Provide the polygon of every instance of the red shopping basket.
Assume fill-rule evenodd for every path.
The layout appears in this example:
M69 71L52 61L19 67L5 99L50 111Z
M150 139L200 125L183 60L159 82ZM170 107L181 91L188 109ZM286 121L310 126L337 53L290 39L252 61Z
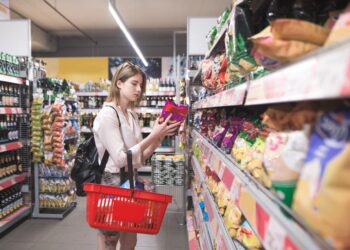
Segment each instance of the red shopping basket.
M84 185L84 190L87 194L87 221L90 226L94 228L115 231L119 231L134 232L148 234L158 234L167 206L172 200L172 196L149 192L140 190L128 189L97 184L88 183Z

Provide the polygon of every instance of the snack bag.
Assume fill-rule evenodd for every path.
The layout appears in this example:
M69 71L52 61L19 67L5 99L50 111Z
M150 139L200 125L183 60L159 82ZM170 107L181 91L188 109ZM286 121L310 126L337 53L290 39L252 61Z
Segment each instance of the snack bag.
M180 105L175 104L172 100L167 100L166 103L163 108L162 111L159 121L161 124L171 113L172 115L172 116L168 123L172 124L178 122L183 122L185 119L187 115L188 110L188 106L186 105L178 104Z
M237 239L248 249L258 249L262 248L262 246L258 238L255 234L248 222L245 220L240 227L237 233Z
M323 114L316 123L315 130L312 135L304 166L299 180L297 184L297 189L294 198L293 209L313 228L322 235L338 249L350 249L350 227L348 219L347 220L350 206L350 170L349 166L350 158L350 111L341 111Z
M239 117L235 116L237 117L231 117L229 121L230 125L229 124L229 128L224 137L222 143L221 148L225 153L229 154L231 151L238 134L243 124L243 118Z
M350 31L350 27L349 23L350 19L350 3L340 16L332 30L325 44L328 45L333 44L337 42L345 39L349 37Z
M271 22L271 30L273 38L278 40L295 41L300 41L317 45L322 46L325 42L329 35L330 31L329 29L323 27L313 23L301 20L293 19L278 19Z

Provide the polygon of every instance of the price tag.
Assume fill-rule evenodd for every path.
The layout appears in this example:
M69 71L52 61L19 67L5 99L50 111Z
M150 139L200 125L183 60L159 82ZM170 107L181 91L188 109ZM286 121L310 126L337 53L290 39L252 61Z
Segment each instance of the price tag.
M231 192L231 196L234 201L235 204L239 205L240 196L241 190L241 185L238 179L236 177L232 185Z
M217 173L219 178L222 180L223 175L225 167L226 167L225 164L221 164L219 167L218 173Z
M273 218L270 218L266 231L266 233L264 241L264 245L266 249L277 250L283 250L285 238L286 236L286 232L282 226Z

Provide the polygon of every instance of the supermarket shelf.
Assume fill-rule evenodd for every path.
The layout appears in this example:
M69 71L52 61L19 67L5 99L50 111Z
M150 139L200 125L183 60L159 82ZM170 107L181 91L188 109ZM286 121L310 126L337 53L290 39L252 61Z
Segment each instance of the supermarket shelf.
M23 112L22 108L12 107L1 107L0 110L0 114L22 114Z
M22 84L26 81L24 79L17 77L11 76L0 74L0 82L6 82L16 84Z
M0 180L0 191L4 189L8 188L18 183L19 183L23 182L26 178L26 175L24 174L20 174L22 175L16 175L10 176L2 180Z
M192 186L192 196L194 207L195 220L197 225L197 229L199 230L199 239L201 247L201 250L210 250L215 249L214 244L214 240L216 240L212 237L214 236L213 231L209 222L205 221L204 222L203 214L199 206L199 201L196 192ZM205 207L207 210L207 207L205 203Z
M159 92L147 92L143 95L146 96L175 96L176 94L176 92L174 91L167 91L161 92L157 91Z
M207 59L215 54L215 52L217 52L218 45L224 40L225 34L228 28L231 18L234 13L232 10L231 12L225 23L217 36L216 40L214 41L213 45L210 50L206 53L205 59Z
M194 219L192 215L192 214L189 213L191 212L187 212L186 219L186 223L188 235L189 246L189 250L197 250L199 247L196 235L196 232L194 224Z
M192 136L203 151L208 161L208 165L217 173L219 177L231 194L231 198L235 201L250 224L257 234L266 249L276 249L270 245L272 241L279 246L277 249L286 249L290 247L290 249L327 249L331 247L317 236L313 231L303 229L308 227L302 223L294 221L286 217L279 206L281 202L253 178L248 172L241 170L236 162L229 156L220 151L197 132L193 130Z
M67 208L48 208L40 207L40 212L38 213L33 213L33 217L36 218L58 219L62 219L66 217L76 206L77 204L76 202L72 202Z
M152 132L152 128L148 127L142 127L141 130L142 133L151 133Z
M140 168L138 168L138 172L151 173L152 171L152 166L144 166Z
M92 109L80 109L80 113L97 113L102 109L100 108L96 108Z
M23 207L16 211L12 214L8 216L1 220L0 221L0 234L1 234L12 226L20 221L26 217L30 215L31 211L31 207L27 206L23 206Z
M102 91L100 92L76 92L76 95L79 96L97 96L106 97L108 96L108 92L106 91Z
M236 249L236 246L234 242L231 238L226 228L222 217L219 213L215 202L212 196L209 191L205 182L204 174L197 159L192 155L192 165L194 169L195 174L197 178L201 183L202 187L202 191L204 195L204 201L207 212L208 212L209 220L213 229L213 235L211 236L215 238L215 244L218 249Z
M158 153L175 153L175 148L171 147L160 147L156 149L155 152Z
M348 39L347 42L333 47L321 49L307 57L275 72L256 80L252 81L248 90L246 105L251 105L308 100L328 99L337 98L344 98L350 96L350 79L349 70L350 44Z
M22 143L17 141L18 142L13 142L0 145L0 153L3 152L15 150L22 148L23 144Z
M84 127L80 129L80 133L93 133L92 130L86 127Z
M193 104L192 108L195 109L207 108L218 107L232 106L243 105L246 92L247 88L247 83L240 85L230 89L224 91L214 95L198 101Z
M158 108L144 107L138 107L140 108L135 108L134 111L138 113L144 113L159 114L162 112L162 109Z

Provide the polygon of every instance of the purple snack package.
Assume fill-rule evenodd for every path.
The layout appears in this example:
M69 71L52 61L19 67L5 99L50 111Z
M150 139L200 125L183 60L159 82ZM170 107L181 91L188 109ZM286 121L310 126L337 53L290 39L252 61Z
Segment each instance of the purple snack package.
M244 119L240 117L231 117L230 122L230 126L223 139L221 146L221 148L225 153L230 154L237 136L241 129Z
M186 105L178 104L180 105L175 104L173 101L168 99L166 102L165 106L163 107L161 115L159 120L161 124L171 113L172 115L172 116L169 121L170 124L184 121L187 115L188 110L188 106Z

